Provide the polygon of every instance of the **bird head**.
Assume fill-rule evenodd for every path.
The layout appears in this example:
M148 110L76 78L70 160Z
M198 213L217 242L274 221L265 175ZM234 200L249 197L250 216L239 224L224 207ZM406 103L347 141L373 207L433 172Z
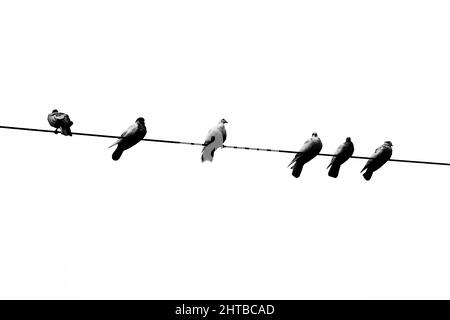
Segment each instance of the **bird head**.
M225 119L221 119L220 123L224 124L227 123L228 123Z
M135 121L142 124L145 124L145 119L141 117L140 117Z
M58 111L59 110L55 109L51 112L53 113L57 113Z
M312 135L312 137L318 137L318 135L315 131Z
M346 140L346 142L351 142L351 138L349 137L347 137Z
M394 146L393 145L391 141L385 141L384 144L390 147Z

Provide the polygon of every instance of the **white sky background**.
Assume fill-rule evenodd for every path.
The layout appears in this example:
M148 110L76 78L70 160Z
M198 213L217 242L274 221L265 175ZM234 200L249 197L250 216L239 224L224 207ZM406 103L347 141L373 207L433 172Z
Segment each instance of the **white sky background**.
M0 130L0 298L101 298L190 299L243 298L267 299L340 298L450 298L450 220L448 200L449 167L388 163L367 182L359 175L365 160L348 160L336 180L327 176L328 157L318 157L306 165L299 180L286 167L294 155L224 149L217 152L213 163L200 163L200 147L143 143L125 152L120 162L111 161L110 139ZM0 6L0 125L48 128L46 116L54 107L69 114L74 122L73 131L120 135L139 116L146 118L148 137L202 142L209 128L222 118L229 120L227 144L297 150L316 130L323 141L323 152L331 153L350 135L355 143L355 155L368 156L386 139L394 142L393 158L449 162L448 138L450 69L450 2L444 1L1 1Z

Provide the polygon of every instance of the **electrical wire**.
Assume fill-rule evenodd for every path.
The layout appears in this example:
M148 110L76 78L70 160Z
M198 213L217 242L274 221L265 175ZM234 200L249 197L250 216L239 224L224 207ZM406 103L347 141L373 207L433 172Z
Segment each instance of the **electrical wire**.
M300 153L297 151L276 149L262 148L225 145L222 147L226 148L244 150L272 152L295 154ZM422 164L435 165L446 166L450 166L450 163L442 162L425 161L404 159L390 159L387 161L406 163ZM145 139L145 137L142 141L161 143L176 144L199 146L205 146L205 143L200 143L180 141L173 140L153 139ZM11 126L0 126L0 129L18 130L25 131L40 132L49 133L53 133L56 131L52 130L19 127ZM76 132L72 132L72 135L95 137L106 138L113 138L118 139L122 137L118 136ZM356 159L372 159L371 157L357 156L351 156L351 158ZM322 156L333 157L334 154L320 153L317 155Z

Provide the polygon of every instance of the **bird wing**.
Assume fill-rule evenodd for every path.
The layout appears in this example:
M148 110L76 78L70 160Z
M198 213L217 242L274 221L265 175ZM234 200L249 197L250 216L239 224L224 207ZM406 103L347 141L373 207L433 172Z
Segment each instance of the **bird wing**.
M217 133L218 135L218 129L216 127L209 130L207 135L205 139L204 146L202 150L202 152L204 151L206 147L215 141L215 137Z
M329 168L335 161L339 159L342 163L341 164L348 160L353 154L354 150L353 143L351 142L345 142L339 146L334 155L330 163L327 168Z
M288 166L289 167L296 162L302 158L302 156L303 156L310 153L314 151L315 147L315 144L313 140L312 139L308 139L303 145L300 149L298 153L296 154L294 158Z
M337 149L335 153L335 156L338 156L344 153L345 151L346 144L344 143L340 145Z
M375 166L375 170L379 169L382 166L389 160L392 154L392 148L384 145L377 149L378 151L376 157L376 159L374 159L376 162Z
M371 156L366 163L366 164L362 170L360 171L362 172L369 167L369 166L372 162L376 160L382 155L383 151L383 146L381 146L377 148Z
M343 153L345 148L345 142L338 147L327 168L327 169L335 162L338 157L342 156Z
M134 124L130 126L127 130L123 132L121 136L122 138L126 138L132 136L136 134L139 128L139 127L135 122Z
M375 151L373 155L372 154L371 158L378 158L382 153L384 148L383 147L383 146L379 147L375 150Z
M136 134L138 130L139 129L137 124L135 123L132 125L125 131L121 134L121 138L120 138L112 144L109 148L110 148L120 143L123 139L128 138Z

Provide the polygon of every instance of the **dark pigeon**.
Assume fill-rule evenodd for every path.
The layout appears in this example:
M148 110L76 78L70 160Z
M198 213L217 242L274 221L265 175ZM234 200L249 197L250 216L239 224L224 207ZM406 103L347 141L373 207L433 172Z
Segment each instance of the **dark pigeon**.
M123 152L128 149L135 145L145 137L147 131L144 118L141 117L136 120L136 122L127 129L115 143L110 146L110 148L116 145L118 146L112 155L112 159L116 161L119 160Z
M383 145L377 148L374 153L361 171L362 173L365 169L363 176L368 182L371 178L373 173L380 168L391 158L392 154L392 145L391 141L386 141Z
M48 121L51 126L55 128L56 128L55 133L56 134L58 133L58 129L61 129L61 133L66 136L72 136L71 127L73 124L68 115L64 113L60 112L57 111L59 110L54 109L48 116Z
M328 174L330 177L337 178L338 176L341 165L347 161L353 154L354 150L354 146L352 142L350 137L347 137L345 142L340 145L334 155L330 163L326 169L330 168Z
M296 155L292 161L288 166L293 169L292 174L297 179L300 175L304 165L315 157L319 154L322 148L322 143L320 139L317 134L318 133L313 133L311 138L307 140Z

